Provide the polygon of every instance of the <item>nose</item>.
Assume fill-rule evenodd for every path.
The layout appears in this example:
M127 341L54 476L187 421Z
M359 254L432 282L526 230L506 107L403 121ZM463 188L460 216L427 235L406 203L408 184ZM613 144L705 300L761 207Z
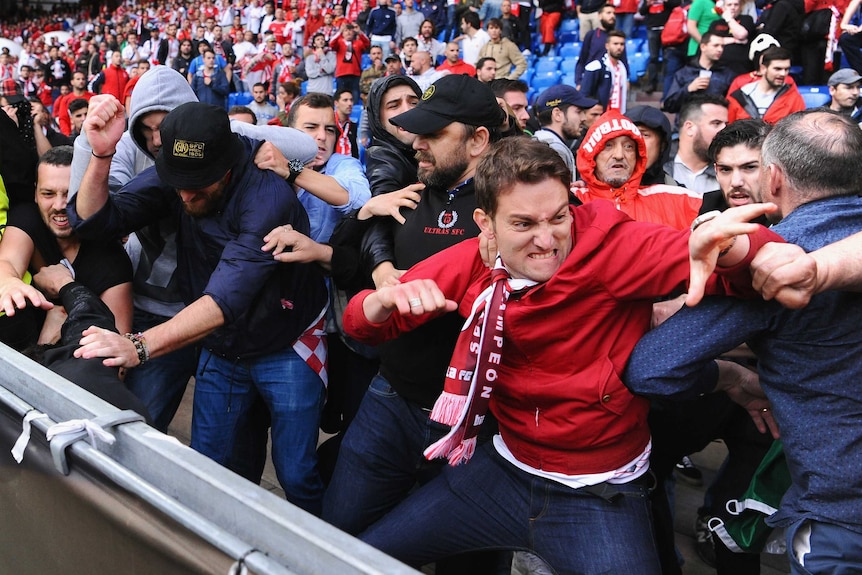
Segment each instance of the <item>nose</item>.
M423 136L417 136L414 140L413 144L413 148L418 151L427 149L427 146Z
M195 197L196 193L190 190L177 190L177 192L183 202L183 203L187 203L191 201Z
M161 148L162 143L161 140L159 128L152 131L153 146L156 148Z
M68 197L66 194L57 194L54 199L52 207L53 211L60 212L65 211L66 207L67 207Z
M732 188L741 188L744 184L741 170L737 169L734 169L731 174L731 181L730 183Z
M546 223L537 225L533 240L536 247L544 251L550 250L553 245L553 232L550 226Z

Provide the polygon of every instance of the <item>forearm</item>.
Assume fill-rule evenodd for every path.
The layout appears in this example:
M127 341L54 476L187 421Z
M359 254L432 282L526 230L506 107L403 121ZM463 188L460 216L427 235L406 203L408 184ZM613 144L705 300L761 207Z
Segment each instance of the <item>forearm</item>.
M320 199L333 206L342 206L350 203L350 197L349 193L345 188L341 186L335 178L322 174L311 169L305 169L296 177L295 184ZM289 173L289 169L287 175L279 174L286 178Z
M84 220L90 217L104 207L108 200L108 177L111 172L111 158L97 158L90 152L90 161L81 180L81 184L75 197L75 208L80 218Z
M151 358L158 357L196 342L202 339L224 324L224 316L221 310L212 297L205 295L186 307L170 320L143 332Z
M862 291L862 232L854 235L810 253L816 264L817 270L815 293L820 293L826 290L841 290Z

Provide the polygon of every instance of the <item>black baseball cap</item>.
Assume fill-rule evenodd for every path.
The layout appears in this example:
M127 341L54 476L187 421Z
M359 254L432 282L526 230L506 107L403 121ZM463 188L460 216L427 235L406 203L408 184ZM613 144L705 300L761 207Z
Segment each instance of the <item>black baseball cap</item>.
M176 189L196 190L207 187L219 180L245 156L243 144L237 135L232 133L227 112L223 108L197 102L190 102L177 107L166 116L160 127L162 146L155 162L157 173L163 183Z
M390 119L390 123L414 134L425 135L436 132L455 122L476 126L497 127L502 125L506 117L489 86L470 76L459 74L450 74L439 79L426 89L416 107Z

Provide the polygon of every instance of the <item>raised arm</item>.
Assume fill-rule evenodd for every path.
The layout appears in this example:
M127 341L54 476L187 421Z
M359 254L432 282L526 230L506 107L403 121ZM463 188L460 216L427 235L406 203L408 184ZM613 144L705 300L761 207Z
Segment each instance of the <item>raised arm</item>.
M78 216L83 219L88 218L100 210L107 202L109 191L109 177L112 159L125 128L124 106L112 95L98 95L91 99L88 113L82 129L92 149L91 156L76 196L76 208Z

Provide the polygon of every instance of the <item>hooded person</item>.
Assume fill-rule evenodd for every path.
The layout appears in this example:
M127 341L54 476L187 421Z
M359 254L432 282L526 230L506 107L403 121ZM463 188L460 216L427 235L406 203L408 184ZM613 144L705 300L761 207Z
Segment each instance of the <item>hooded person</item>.
M139 173L153 165L161 147L160 125L169 112L183 104L197 101L197 97L186 79L177 71L165 66L157 66L144 74L135 86L127 112L129 129L122 135L112 159L107 184L111 193L115 193ZM133 293L135 312L134 332L139 332L158 324L175 315L185 307L176 272L177 265L176 220L170 216L133 233L126 244L134 269ZM130 372L126 384L145 404L153 418L156 428L165 431L178 407L187 383L196 366L194 348L185 348L154 360ZM257 126L232 120L230 124L232 132L257 140L270 140L287 158L296 158L307 164L317 154L317 145L309 136L292 128ZM75 141L69 194L70 202L78 190L93 152L85 134L81 134Z
M390 91L400 86L404 87L399 93L403 92L403 97L411 101L411 106L415 106L423 94L418 85L412 78L401 75L394 75L380 78L372 84L367 99L367 114L373 142L366 152L366 173L373 195L397 190L416 182L417 162L412 145L414 136L388 123L389 114L384 110L384 98L387 94L394 95ZM416 98L411 98L410 93Z
M676 187L677 183L664 169L664 165L672 158L670 153L672 134L672 128L666 115L655 107L646 105L638 105L627 110L625 116L635 123L644 138L647 151L647 165L641 180L641 186L650 186L656 184L665 184ZM650 140L650 136L655 138L654 143Z
M658 183L651 185L641 185L648 162L648 150L642 134L633 121L614 110L609 110L596 121L587 133L578 151L576 162L578 171L586 187L573 187L573 193L584 203L599 200L611 201L621 211L638 221L665 224L680 230L688 229L698 214L701 198L685 188Z

